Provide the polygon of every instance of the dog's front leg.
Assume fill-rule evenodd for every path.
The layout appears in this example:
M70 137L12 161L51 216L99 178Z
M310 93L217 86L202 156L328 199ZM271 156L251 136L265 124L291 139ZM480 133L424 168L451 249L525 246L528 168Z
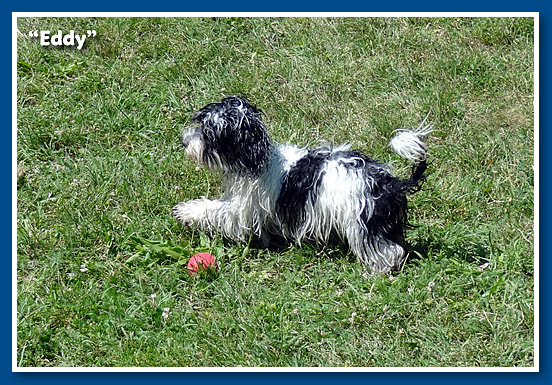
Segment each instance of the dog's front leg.
M209 230L213 228L212 218L216 218L224 205L224 202L219 200L211 200L204 198L200 198L185 202L181 202L174 206L172 210L174 216L184 224L187 225L194 225L198 226L203 230Z
M189 226L194 225L198 227L203 231L208 232L216 231L229 238L241 240L244 238L246 229L235 222L240 218L232 210L233 206L230 201L220 200L210 200L205 198L201 198L185 202L181 202L174 206L172 210L174 216L184 224Z

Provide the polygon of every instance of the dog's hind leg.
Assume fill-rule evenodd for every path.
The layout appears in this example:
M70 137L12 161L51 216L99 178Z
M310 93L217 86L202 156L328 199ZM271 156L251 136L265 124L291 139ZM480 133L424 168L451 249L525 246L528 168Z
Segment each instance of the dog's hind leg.
M405 253L403 248L398 244L391 241L379 235L369 234L365 227L360 224L358 224L349 228L346 233L346 238L349 246L360 262L367 266L374 272L388 273L399 268L404 260Z

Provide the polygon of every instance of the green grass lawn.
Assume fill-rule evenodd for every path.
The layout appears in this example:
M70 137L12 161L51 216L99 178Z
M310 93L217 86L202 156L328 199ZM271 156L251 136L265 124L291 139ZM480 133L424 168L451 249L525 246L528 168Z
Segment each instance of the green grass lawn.
M534 102L533 19L523 18L20 18L17 57L17 344L16 359L19 366L526 366L535 366L534 325ZM245 94L263 110L271 135L280 142L314 145L322 140L347 143L382 161L393 162L398 175L407 176L408 164L392 153L387 144L395 128L417 126L426 115L436 128L429 139L431 163L423 190L410 197L410 219L416 227L407 234L408 261L401 272L392 276L369 275L347 250L293 246L277 253L238 245L183 227L172 218L170 208L180 200L218 196L219 178L185 158L179 137L196 109L230 94ZM81 49L42 47L28 30L98 31ZM186 267L188 257L203 250L216 255L220 269L216 275L189 276Z

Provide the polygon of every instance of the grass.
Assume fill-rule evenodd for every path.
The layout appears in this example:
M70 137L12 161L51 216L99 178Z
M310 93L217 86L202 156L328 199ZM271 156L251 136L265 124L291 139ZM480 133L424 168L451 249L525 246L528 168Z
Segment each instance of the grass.
M529 18L262 18L231 18L18 18L17 145L17 363L21 367L66 366L466 366L534 367L534 235L533 21ZM394 128L416 126L427 114L437 129L429 139L431 164L425 187L410 198L411 222L418 226L408 233L409 260L400 274L363 276L364 270L346 250L295 246L277 253L235 244L183 227L170 217L170 208L179 201L218 194L219 178L187 161L178 141L194 110L225 95L243 93L262 108L274 139L306 145L321 141L347 142L380 160L394 162L400 176L408 173L407 167L386 146ZM81 49L42 47L26 34L29 30L98 31ZM186 269L188 257L203 250L216 255L220 269L215 275L189 276Z

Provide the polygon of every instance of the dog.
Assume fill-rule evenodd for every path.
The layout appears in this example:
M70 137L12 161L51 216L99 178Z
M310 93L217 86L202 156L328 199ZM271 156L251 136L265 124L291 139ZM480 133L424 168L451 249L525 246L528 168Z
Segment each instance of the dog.
M223 237L240 242L249 241L253 235L265 247L282 240L299 243L309 241L326 245L336 239L348 246L360 261L374 272L388 273L400 269L405 258L403 243L408 224L406 195L420 190L427 166L427 147L424 140L432 128L421 123L415 130L400 129L390 143L395 152L412 163L412 173L408 179L399 179L391 173L389 165L374 160L346 145L333 146L329 145L310 149L275 143L270 138L259 109L242 96L229 96L220 101L206 105L193 115L194 126L184 131L182 140L187 156L198 163L221 174L223 194L221 199L211 200L204 197L179 203L172 209L173 215L185 225L195 225L205 232L219 232Z

